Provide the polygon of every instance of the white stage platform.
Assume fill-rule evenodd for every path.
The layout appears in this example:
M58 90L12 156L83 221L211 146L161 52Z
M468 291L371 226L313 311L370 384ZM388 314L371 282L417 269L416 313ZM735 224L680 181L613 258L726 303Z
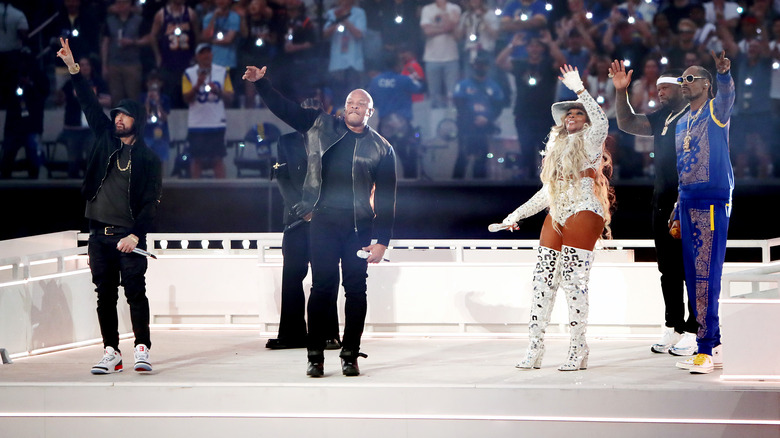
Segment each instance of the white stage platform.
M153 373L145 375L132 372L132 341L123 339L127 372L93 377L88 371L101 356L94 295L81 234L65 232L0 242L0 343L15 363L0 365L0 438L143 437L192 437L234 434L268 437L322 436L421 437L446 436L459 437L580 436L621 437L780 437L780 334L775 323L780 316L780 262L771 260L771 251L780 241L729 241L729 248L751 248L761 254L760 261L726 263L721 311L725 369L708 375L692 375L675 367L676 357L650 353L649 346L660 335L663 307L656 263L635 262L632 249L653 245L646 241L612 241L598 251L591 278L590 369L578 372L557 372L568 348L565 303L557 302L548 331L548 350L542 370L525 371L513 368L525 348L531 272L534 262L533 241L393 241L388 252L392 262L369 267L369 311L363 349L370 357L361 361L362 376L342 377L337 351L326 352L326 378L306 378L304 350L269 351L263 347L267 338L274 336L278 321L281 261L278 234L187 234L149 235L149 244L159 259L150 261L147 279L153 326ZM119 300L120 332L130 331L127 304Z
M460 437L579 436L620 437L780 437L780 382L721 382L719 371L708 375L694 375L674 367L675 357L650 353L650 340L591 339L590 369L573 373L556 371L566 354L567 340L559 336L550 339L542 370L517 370L514 366L526 344L522 337L498 339L494 337L366 337L362 348L370 357L361 361L361 377L341 376L337 351L326 352L326 377L317 380L305 376L305 349L270 351L263 347L267 335L250 330L153 330L153 373L143 374L132 371L131 340L122 340L127 371L95 377L88 370L102 355L100 345L17 359L12 364L0 366L0 437L188 437L240 435L278 437L319 436L423 437L444 436Z

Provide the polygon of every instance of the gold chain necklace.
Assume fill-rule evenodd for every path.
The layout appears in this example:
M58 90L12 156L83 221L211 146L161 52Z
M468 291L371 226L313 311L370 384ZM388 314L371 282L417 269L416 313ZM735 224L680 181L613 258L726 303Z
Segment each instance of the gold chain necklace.
M664 127L661 133L662 136L665 136L667 132L668 127L672 120L676 119L679 115L686 111L690 105L691 104L686 104L686 105L683 109L678 112L674 114L670 113L667 117L665 122Z
M689 119L687 121L687 126L686 135L683 142L683 148L684 152L690 152L690 142L692 138L690 134L692 123L696 121L706 105L706 101L705 104L701 106L699 110L693 115L689 115Z
M117 157L117 160L116 164L118 169L122 172L123 172L127 171L131 169L131 165L132 159L131 155L129 153L128 161L127 165L125 167L121 167L120 164L121 150ZM124 143L123 146L124 148Z

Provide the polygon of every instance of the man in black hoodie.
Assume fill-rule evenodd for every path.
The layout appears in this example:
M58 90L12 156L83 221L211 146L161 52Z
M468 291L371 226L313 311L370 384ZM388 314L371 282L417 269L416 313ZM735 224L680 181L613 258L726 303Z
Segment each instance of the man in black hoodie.
M67 40L60 39L62 47L57 54L68 67L79 102L96 140L87 167L81 193L87 201L85 216L89 219L90 233L88 250L90 267L98 298L97 313L105 350L103 359L91 369L92 374L105 374L122 371L123 365L119 344L117 306L119 284L123 286L130 309L132 327L135 335L134 367L135 371L152 371L148 351L151 346L149 326L149 306L145 287L146 257L132 252L137 248L146 249L146 234L151 228L160 201L162 177L161 162L155 153L145 145L142 134L146 110L137 102L126 98L110 111L111 118L106 117L94 93L80 73L79 65L75 62Z

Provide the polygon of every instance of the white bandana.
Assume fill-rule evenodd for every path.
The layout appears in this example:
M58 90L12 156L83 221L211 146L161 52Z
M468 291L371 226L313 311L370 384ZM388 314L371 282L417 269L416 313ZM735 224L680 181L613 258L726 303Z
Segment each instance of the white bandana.
M659 85L665 83L671 84L675 84L679 85L679 83L676 78L672 77L659 77L655 85Z

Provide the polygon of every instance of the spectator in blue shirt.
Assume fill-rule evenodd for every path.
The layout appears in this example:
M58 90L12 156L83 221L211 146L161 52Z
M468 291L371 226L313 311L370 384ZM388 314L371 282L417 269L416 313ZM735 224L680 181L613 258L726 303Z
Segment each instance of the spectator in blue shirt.
M500 30L512 34L522 34L526 41L539 36L539 32L547 27L549 14L544 0L512 0L502 11L500 22ZM527 58L527 53L525 50L525 45L516 45L511 55L515 59L523 59Z
M230 9L232 2L231 0L215 0L215 10L204 17L202 24L203 29L202 34L202 41L210 44L212 48L213 63L228 68L232 83L240 83L241 72L237 68L238 46L241 28L241 17L235 12Z
M454 179L464 179L469 158L473 156L473 178L478 179L484 179L487 175L486 165L489 140L491 136L497 132L495 121L500 114L504 97L503 92L498 83L488 77L491 62L490 57L485 54L479 54L475 59L472 65L472 77L463 80L456 85L453 97L457 111L457 122L459 129L458 139L459 151L453 174Z
M386 65L386 70L372 79L368 90L374 99L374 103L379 115L379 120L378 132L392 143L402 162L405 178L416 178L418 153L417 144L412 125L412 96L416 93L420 93L423 89L422 85L411 77L401 74L403 67L403 61L399 55L395 53L387 54Z

